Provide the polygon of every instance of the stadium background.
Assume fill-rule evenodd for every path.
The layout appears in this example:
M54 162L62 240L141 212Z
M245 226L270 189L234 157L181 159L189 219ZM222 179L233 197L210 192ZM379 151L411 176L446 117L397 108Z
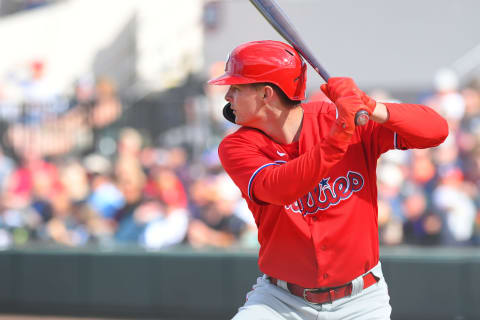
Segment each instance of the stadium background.
M81 262L63 265L63 273L53 272L68 251L68 261L90 257L104 258L114 266L115 255L126 256L125 264L147 257L181 257L188 251L186 264L200 277L216 269L201 262L213 252L242 283L223 290L234 290L216 316L232 314L258 272L254 266L257 247L255 227L244 202L218 162L216 148L221 138L234 128L221 118L224 89L205 86L205 80L222 72L226 54L238 43L260 39L281 39L246 0L117 1L107 0L0 0L0 38L3 44L0 56L0 242L1 278L9 283L0 290L0 312L123 316L112 311L130 296L110 300L92 299L82 313L72 307L83 305L75 300L59 299L75 281L64 283L66 291L49 287L59 274L68 279L69 269L82 266ZM451 1L437 0L386 2L378 0L352 1L278 0L331 75L353 76L362 88L379 100L427 103L438 111L449 121L450 135L443 145L430 151L388 152L379 162L379 235L391 285L395 318L475 319L480 313L474 302L480 295L473 284L478 281L478 247L480 243L480 66L479 3L472 0ZM154 299L146 294L127 316L134 318L137 306L152 306L150 316L162 316L162 308L154 308ZM322 80L309 71L308 99L324 99L317 89ZM126 288L100 282L110 269L104 267L97 277L80 276L97 281L107 294ZM188 288L201 296L204 285L189 278ZM440 286L447 278L455 288L450 290ZM25 260L39 263L31 269L25 266ZM243 275L237 267L243 263L249 266ZM408 272L418 270L415 278L408 278ZM175 270L189 270L172 262ZM173 287L188 284L180 282L167 284ZM51 300L41 294L50 290ZM208 302L208 297L190 303ZM170 309L165 315L176 318Z

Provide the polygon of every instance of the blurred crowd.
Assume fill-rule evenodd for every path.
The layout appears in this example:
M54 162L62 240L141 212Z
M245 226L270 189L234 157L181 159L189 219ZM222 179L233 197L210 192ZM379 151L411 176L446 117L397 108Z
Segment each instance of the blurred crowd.
M434 81L434 92L419 98L418 102L430 106L446 118L449 126L449 135L445 142L438 147L425 150L389 151L381 159L377 170L379 190L379 214L380 242L385 245L409 244L418 245L447 245L451 246L480 245L480 79L475 79L464 85L460 86L457 78L453 71L444 68L436 74ZM380 93L377 99L388 98Z
M196 247L258 247L255 223L239 191L220 166L215 144L194 157L188 145L166 146L145 135L142 129L122 126L126 107L119 97L114 82L107 78L81 77L69 93L62 92L49 84L45 64L39 60L29 64L28 77L7 76L0 80L0 114L2 142L5 151L0 153L0 247L38 242L60 244L69 246L137 244L154 249L184 244ZM474 80L461 87L453 73L445 69L435 77L435 91L419 98L418 102L427 104L443 115L449 122L450 135L440 147L426 150L390 151L381 158L378 166L379 208L379 237L382 245L480 245L480 81ZM207 110L210 134L217 137L216 141L235 128L221 117L224 92L221 87L205 87L204 94L200 99ZM383 91L371 91L371 96L380 101L396 101ZM223 66L212 66L212 73L222 72ZM318 94L311 94L311 99L318 98Z
M34 61L27 66L28 70L9 75L0 81L0 125L3 142L10 152L0 152L0 247L36 242L57 243L70 246L91 245L108 246L126 244L139 244L149 248L160 248L178 244L188 244L195 247L209 246L228 247L239 245L250 247L257 247L256 230L253 220L238 190L221 168L215 148L203 151L198 160L193 161L189 146L166 147L149 143L150 139L141 134L142 130L121 126L125 108L112 81L106 78L83 77L75 83L70 93L60 92L48 79L47 67L43 61Z

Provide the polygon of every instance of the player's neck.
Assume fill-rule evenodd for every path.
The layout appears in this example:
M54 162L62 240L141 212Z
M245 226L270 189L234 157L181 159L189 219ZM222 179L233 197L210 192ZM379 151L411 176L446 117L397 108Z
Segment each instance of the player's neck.
M295 107L287 109L285 108L271 114L270 118L266 121L261 129L265 133L276 142L282 144L289 144L295 142L299 140L303 121L303 108L299 105Z

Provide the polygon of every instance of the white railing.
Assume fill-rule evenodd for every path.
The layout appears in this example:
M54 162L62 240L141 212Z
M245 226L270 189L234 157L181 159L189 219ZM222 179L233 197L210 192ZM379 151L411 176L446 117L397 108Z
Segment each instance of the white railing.
M469 50L452 64L452 67L460 78L464 78L474 72L480 68L480 43L478 45Z

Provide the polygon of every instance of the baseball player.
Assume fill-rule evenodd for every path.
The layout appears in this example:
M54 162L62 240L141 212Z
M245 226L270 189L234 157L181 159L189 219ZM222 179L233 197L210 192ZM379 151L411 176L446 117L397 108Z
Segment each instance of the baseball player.
M389 319L391 311L388 292L379 261L379 247L377 217L376 163L381 154L391 149L427 148L438 145L448 136L448 128L445 120L430 108L423 105L383 103L376 102L359 89L351 78L332 78L320 88L333 103L324 102L304 103L306 82L306 64L292 46L276 41L256 41L240 45L231 52L223 75L208 82L215 85L230 85L225 97L228 103L224 109L224 117L241 126L236 132L225 137L219 147L219 155L224 168L241 191L256 221L260 246L258 265L265 276L259 278L234 320L275 319ZM371 120L364 126L355 126L354 117L358 110L367 110Z

